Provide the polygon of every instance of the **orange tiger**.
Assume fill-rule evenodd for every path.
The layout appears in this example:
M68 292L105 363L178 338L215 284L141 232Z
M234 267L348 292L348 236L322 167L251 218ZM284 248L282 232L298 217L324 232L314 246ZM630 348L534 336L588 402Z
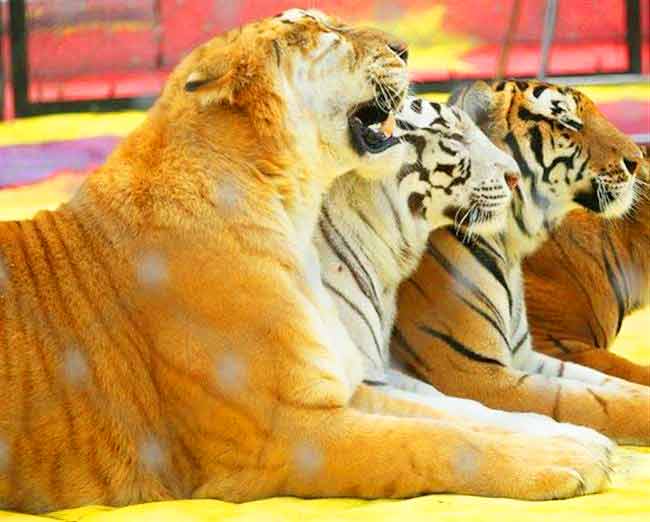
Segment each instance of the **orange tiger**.
M561 222L568 212L579 206L606 217L622 216L633 204L638 191L642 157L640 149L603 117L591 100L577 90L535 81L498 81L490 84L478 81L453 94L452 101L468 112L497 146L510 153L522 171L521 189L512 200L506 232L489 238L468 238L455 228L432 232L418 271L401 287L391 351L410 371L444 393L478 401L492 408L549 415L556 420L591 427L622 443L650 445L650 389L537 352L528 327L521 260L536 250ZM559 299L553 284L540 297L558 308L554 313L568 315L573 298ZM586 291L599 292L593 280Z
M537 350L560 359L577 363L626 380L650 386L650 366L640 365L608 351L619 331L624 317L633 311L650 305L650 178L647 159L646 172L639 185L639 195L636 205L623 219L610 221L600 219L585 211L576 211L569 216L561 227L551 232L549 239L539 251L523 262L527 307L531 333Z

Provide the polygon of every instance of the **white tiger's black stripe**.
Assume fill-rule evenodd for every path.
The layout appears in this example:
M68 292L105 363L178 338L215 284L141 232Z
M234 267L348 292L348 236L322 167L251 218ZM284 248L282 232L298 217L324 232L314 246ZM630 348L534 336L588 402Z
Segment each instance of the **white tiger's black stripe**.
M380 321L382 317L381 307L377 290L374 283L363 262L361 261L344 236L338 231L331 218L326 205L322 207L322 218L319 222L320 230L330 246L337 254L337 255L346 266L352 275L358 287L372 305Z
M381 345L377 337L377 335L368 318L358 306L353 303L351 299L347 297L331 283L325 279L323 279L323 283L326 288L344 302L365 324L373 339L376 348L377 354L380 358L382 355L382 350ZM371 354L366 353L364 354L368 359L372 358ZM363 346L359 346L358 348L363 351L364 350Z
M499 265L498 259L503 263L504 259L503 255L482 238L478 237L468 240L464 232L454 227L450 227L449 229L453 236L460 242L469 246L468 250L472 255L497 281L506 293L508 301L510 314L512 314L513 308L513 300L512 293L506 280L504 271Z

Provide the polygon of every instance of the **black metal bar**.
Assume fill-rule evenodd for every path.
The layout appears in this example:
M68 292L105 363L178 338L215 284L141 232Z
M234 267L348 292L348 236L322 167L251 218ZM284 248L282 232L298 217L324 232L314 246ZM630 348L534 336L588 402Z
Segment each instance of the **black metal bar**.
M25 0L12 0L9 2L10 8L10 34L11 56L12 82L15 112L15 116L19 117L25 114L28 108L28 86L27 43L26 20Z
M144 110L150 107L154 102L157 97L141 97L137 98L117 98L97 100L70 101L29 103L25 109L21 116L36 116L57 113L82 112L109 112L127 110Z
M557 19L557 0L546 0L546 6L544 16L543 29L542 34L540 64L538 72L538 79L544 79L547 77L547 73L550 57L551 48L554 38Z
M640 83L647 82L650 78L646 75L627 73L614 74L606 73L600 73L589 75L580 76L572 75L556 75L545 78L545 81L568 85L584 84L601 85ZM433 93L438 92L442 93L451 91L455 88L472 82L481 80L489 82L494 80L494 78L460 78L453 80L436 81L428 82L416 82L412 84L411 89L414 94ZM526 80L535 78L528 76L509 77L509 78Z
M161 0L155 0L153 7L154 35L156 46L156 67L161 70L163 63L163 55L164 57L162 41L163 43L162 9Z
M639 0L626 0L626 21L628 56L628 72L640 74L642 69L641 60L642 60L641 43L641 22L640 5Z
M10 29L12 64L12 83L14 96L15 116L20 117L33 116L65 112L106 112L131 109L146 109L155 101L155 97L121 98L111 99L50 102L30 102L28 91L29 87L27 43L28 38L26 20L25 0L10 0Z
M5 58L4 29L6 21L5 20L5 10L4 6L0 4L0 121L4 120L4 109L5 101L4 97L5 85Z
M504 40L502 43L497 64L496 74L495 75L497 79L503 79L506 75L510 52L513 44L521 12L522 0L514 0L512 6Z

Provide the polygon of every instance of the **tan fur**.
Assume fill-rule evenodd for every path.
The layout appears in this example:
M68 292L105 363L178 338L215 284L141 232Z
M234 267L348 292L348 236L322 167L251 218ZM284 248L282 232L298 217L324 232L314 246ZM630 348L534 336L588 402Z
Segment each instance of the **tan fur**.
M621 442L646 445L650 442L650 389L608 377L583 367L539 356L531 347L527 325L519 258L535 250L571 206L560 201L535 221L527 210L521 220L539 227L529 238L512 222L505 236L492 238L488 244L473 244L469 249L450 229L431 233L427 252L414 276L402 286L398 300L398 316L391 350L413 373L446 394L477 400L492 408L546 414L557 420L591 427ZM572 168L572 177L582 164L582 157L589 157L589 165L581 182L588 187L589 177L608 176L621 179L625 175L620 166L623 157L639 162L641 158L638 148L604 118L584 95L568 89L558 91L577 100L577 114L585 126L580 130L568 131L558 124L519 118L521 108L530 108L528 98L538 82L499 82L491 85L477 84L458 98L463 108L472 112L494 143L508 151L506 135L514 133L529 168L536 170L537 162L532 151L532 129L536 127L543 137L545 165L549 165L564 149L553 150L548 132L553 132L557 147L564 132L580 152ZM597 282L604 279L581 274L587 286L577 297L564 284L570 273L564 273L562 280L540 283L536 314L548 313L545 324L553 323L552 332L561 332L563 325L571 325L573 312L584 306L583 315L594 313L579 301L587 291L592 299L598 299ZM596 252L600 244L586 238L600 230L594 227L593 232L583 231L585 248ZM549 185L554 189L564 186L564 170L559 169L553 173L558 181ZM539 270L542 277L552 277L563 269L565 262L556 260L553 274ZM492 273L480 263L486 259L493 264ZM524 182L532 178L520 163ZM584 226L591 226L597 218L589 216ZM540 191L541 173L535 173ZM514 305L509 305L505 284ZM613 222L599 227L616 227ZM576 327L584 331L584 321ZM496 277L503 277L503 285Z
M641 384L650 386L650 366L640 365L608 351L617 335L624 317L632 311L650 305L650 188L646 185L640 189L640 197L634 209L623 220L603 221L589 213L577 210L555 231L541 249L524 262L524 270L529 321L535 345L538 350L561 359L585 365L610 375ZM646 175L644 181L648 184L650 176Z

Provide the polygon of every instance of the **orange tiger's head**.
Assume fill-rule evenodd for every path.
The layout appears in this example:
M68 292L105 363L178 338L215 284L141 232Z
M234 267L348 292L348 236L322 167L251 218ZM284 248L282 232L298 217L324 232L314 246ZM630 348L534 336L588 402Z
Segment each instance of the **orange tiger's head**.
M588 97L574 89L537 81L511 81L486 82L479 81L455 93L450 101L464 108L497 145L511 154L518 163L536 205L546 210L548 214L563 214L576 204L608 217L620 216L630 208L634 200L637 187L635 180L641 166L642 155L638 146L608 121Z

